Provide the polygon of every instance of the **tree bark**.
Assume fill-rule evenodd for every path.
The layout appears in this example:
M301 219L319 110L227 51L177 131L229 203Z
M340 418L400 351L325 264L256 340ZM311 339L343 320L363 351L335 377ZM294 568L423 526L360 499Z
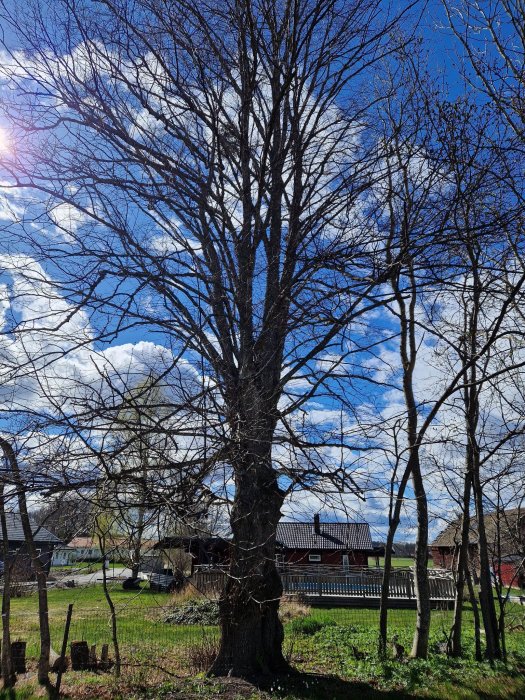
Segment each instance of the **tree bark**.
M101 551L103 564L102 577L104 595L108 604L110 611L111 626L112 640L115 657L115 676L120 678L121 670L121 660L118 636L118 630L116 610L107 585L107 579L106 556L105 538L99 534L99 544Z
M395 497L394 509L389 518L389 526L385 548L384 567L383 577L381 587L379 627L378 653L381 658L386 658L387 648L387 635L388 629L387 625L388 617L389 585L392 566L392 552L394 539L400 520L401 509L406 488L410 474L408 467L407 467L400 482L398 491Z
M38 555L34 541L33 532L28 511L24 484L19 469L17 457L13 448L8 441L0 437L0 446L7 460L17 491L18 503L21 521L27 548L30 556L31 562L37 581L40 639L40 651L37 675L39 683L47 688L51 687L49 676L49 660L51 648L51 641L49 623L47 593L47 574Z
M145 507L139 504L138 509L138 519L135 531L132 535L132 555L131 578L137 579L140 571L142 551L142 540L144 531Z
M394 537L399 523L399 518L397 522L393 521L390 522L385 548L384 565L384 569L381 588L379 624L379 629L378 652L380 658L386 658L387 647L388 619L388 607L390 578L392 566L392 549Z
M426 658L428 654L428 645L430 629L431 612L430 603L430 591L428 575L428 510L427 499L419 462L419 455L416 456L412 469L412 479L416 501L418 529L417 530L415 560L415 574L414 578L417 604L417 610L416 627L414 635L411 656L415 658Z
M469 593L469 597L473 611L475 638L475 655L477 661L482 661L481 641L480 620L478 602L476 598L470 568L470 564L467 558L467 564L465 572L466 581Z
M470 522L470 513L471 479L472 467L468 452L467 453L467 462L463 493L463 510L461 534L461 540L458 554L457 571L455 590L454 616L449 645L449 656L458 657L462 654L462 627L463 599L466 580L466 574L468 566L468 557Z
M480 572L480 586L479 597L485 633L486 645L485 655L489 660L501 658L501 649L498 624L493 594L487 538L484 521L484 510L481 485L479 475L479 469L475 469L473 482L478 530L478 541Z
M283 672L289 667L282 653L283 627L278 615L282 586L275 562L275 535L277 524L280 518L283 495L278 487L276 476L269 460L262 464L248 456L247 464L237 470L236 492L231 519L233 542L230 576L220 600L220 617L221 641L219 653L210 671L211 675L231 675L247 678Z
M14 671L11 649L10 622L11 578L11 571L12 565L9 560L9 544L5 511L4 486L0 486L0 523L2 531L2 545L4 565L2 605L2 636L1 659L1 670L3 681L4 689L13 688L16 678Z

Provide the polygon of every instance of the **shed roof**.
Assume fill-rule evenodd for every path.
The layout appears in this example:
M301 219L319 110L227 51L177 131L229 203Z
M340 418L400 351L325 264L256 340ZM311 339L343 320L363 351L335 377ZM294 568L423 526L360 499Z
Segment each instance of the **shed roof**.
M21 517L19 513L7 512L6 517L8 540L12 542L22 543L26 541L23 530ZM31 521L31 528L33 535L34 541L38 543L58 544L62 544L61 540L47 529Z
M346 522L342 523L319 523L320 534L315 532L315 526L313 522L285 522L277 524L277 544L288 549L359 550L371 551L373 547L368 523L361 522L357 523Z
M93 536L77 536L68 543L68 547L80 549L93 549L100 550L100 543L97 537ZM106 550L110 551L119 548L130 548L130 542L129 538L118 536L110 536L106 540ZM156 543L156 540L146 539L141 540L141 550L153 548Z
M525 510L518 508L484 514L484 521L488 545L491 552L495 552L501 548L501 556L513 555L525 551ZM462 518L458 517L452 522L436 537L430 546L452 548L458 546L461 541L461 530ZM469 544L477 545L479 540L478 531L478 518L472 517L469 524Z
M77 536L71 540L68 544L69 547L76 548L85 548L89 549L93 548L100 549L99 541L92 536Z

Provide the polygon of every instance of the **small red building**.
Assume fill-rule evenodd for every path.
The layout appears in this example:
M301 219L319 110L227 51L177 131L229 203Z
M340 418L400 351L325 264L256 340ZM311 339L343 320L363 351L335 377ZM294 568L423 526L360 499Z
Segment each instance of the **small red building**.
M517 508L488 513L484 515L484 521L493 575L499 578L503 586L510 587L525 588L525 512L521 509ZM448 525L431 544L431 552L435 568L456 570L461 538L462 518L458 517ZM469 561L475 580L479 574L478 535L478 525L477 518L471 518L469 530Z
M337 567L344 569L353 566L368 566L368 557L373 551L369 525L363 522L354 523L346 522L330 522L322 523L317 514L311 522L289 522L279 523L277 527L276 545L277 561L282 565Z

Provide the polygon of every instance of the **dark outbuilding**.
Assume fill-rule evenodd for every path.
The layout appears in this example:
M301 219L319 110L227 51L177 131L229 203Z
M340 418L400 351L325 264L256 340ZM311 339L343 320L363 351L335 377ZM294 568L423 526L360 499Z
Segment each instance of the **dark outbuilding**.
M33 567L30 559L29 552L22 525L20 513L6 513L6 520L9 551L8 564L12 565L13 576L20 580L28 580L34 577ZM48 530L31 521L31 528L39 559L48 574L49 572L54 547L62 544L61 540ZM0 536L4 535L0 530Z

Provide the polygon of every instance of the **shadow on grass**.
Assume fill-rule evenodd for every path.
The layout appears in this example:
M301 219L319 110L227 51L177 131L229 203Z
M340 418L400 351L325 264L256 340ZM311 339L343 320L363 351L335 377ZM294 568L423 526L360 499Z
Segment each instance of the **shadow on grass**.
M375 688L369 683L345 680L337 677L310 673L299 673L289 676L278 677L269 681L262 680L257 683L257 687L277 698L281 697L292 698L299 700L346 700L353 697L363 700L407 700L412 697L404 692L383 690Z
M259 677L251 682L237 678L205 678L182 679L176 682L171 682L162 690L158 689L156 694L139 697L158 700L201 700L219 697L223 700L277 700L281 698L288 700L348 700L348 698L359 698L359 700L408 700L413 697L401 692L379 690L369 684L357 681L346 681L333 676L303 673L270 677Z

